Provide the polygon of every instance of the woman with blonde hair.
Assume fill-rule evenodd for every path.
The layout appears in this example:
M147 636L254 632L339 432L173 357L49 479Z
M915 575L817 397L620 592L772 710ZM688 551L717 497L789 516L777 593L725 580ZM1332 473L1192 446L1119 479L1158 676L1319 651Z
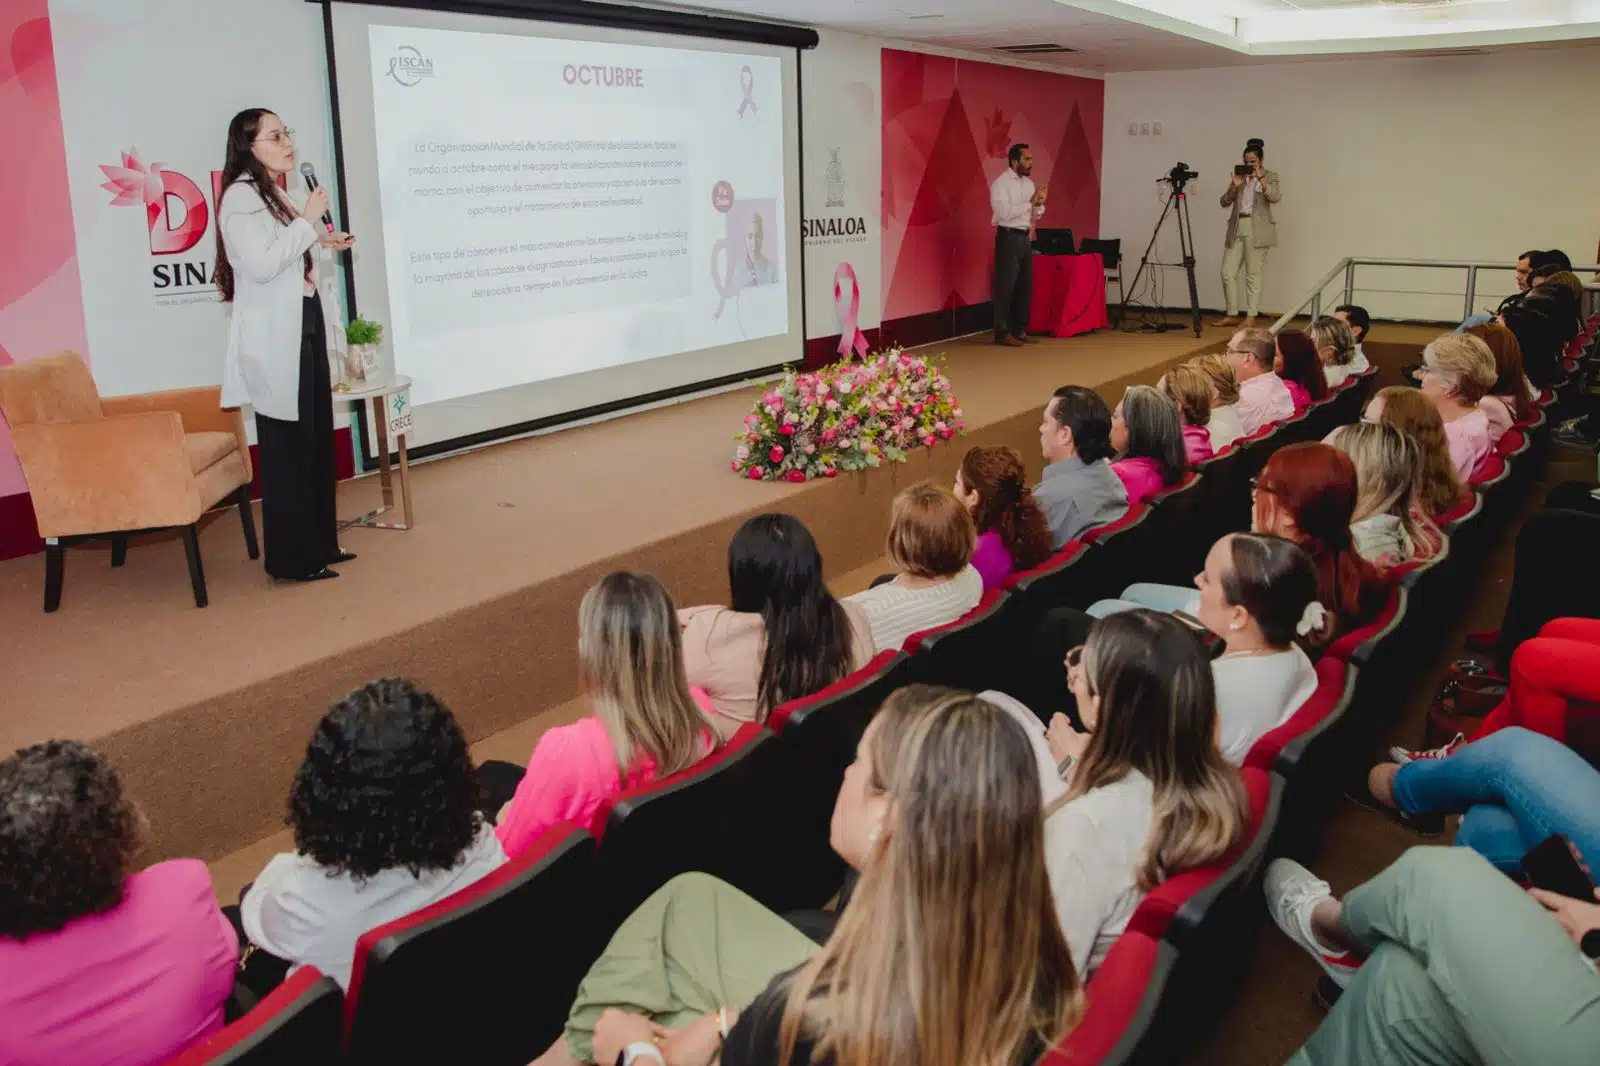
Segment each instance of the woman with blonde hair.
M1466 496L1463 482L1451 457L1442 418L1437 407L1418 390L1402 386L1390 386L1379 391L1369 403L1363 415L1363 421L1389 424L1400 430L1416 445L1420 461L1416 500L1422 514L1437 518L1459 508Z
M1246 793L1236 770L1225 761L1217 745L1218 715L1212 667L1189 626L1168 614L1138 608L1098 620L1084 646L1067 654L1068 682L1087 733L1076 731L1065 715L1055 715L1048 730L1053 754L1066 765L1067 793L1046 808L1045 837L1057 907L1078 971L1093 974L1147 893L1179 873L1217 861L1243 843L1250 823Z
M1009 714L968 693L913 685L891 695L865 732L839 793L829 833L835 848L861 875L828 942L820 946L749 897L705 874L683 874L656 892L621 926L581 985L562 1037L538 1063L630 1063L636 1066L707 1066L719 1053L726 1066L761 1064L852 1066L1027 1066L1062 1039L1083 1015L1082 984L1057 919L1045 849L1040 774L1026 731Z
M1210 419L1207 426L1214 454L1220 453L1244 434L1236 406L1239 400L1240 388L1236 375L1225 354L1218 352L1197 357L1188 363L1204 373L1210 382Z
M541 736L508 804L501 810L495 830L508 857L517 855L549 828L563 821L586 827L603 801L618 793L679 772L695 764L715 747L715 736L689 691L675 608L666 590L650 575L614 571L587 590L579 609L578 663L581 688L594 713L572 724L551 728ZM487 764L484 773L489 780L504 779L503 764Z
M1047 519L1032 494L1021 457L1009 447L975 447L968 450L956 475L953 492L972 516L978 536L970 562L983 578L984 591L1001 586L1012 573L1030 569L1044 562L1051 554L1051 534Z
M1188 461L1191 465L1210 459L1215 452L1209 428L1212 416L1211 401L1213 386L1207 374L1194 365L1180 363L1158 381L1157 389L1174 403L1178 411L1184 445Z
M1136 385L1129 387L1113 412L1110 437L1118 456L1111 462L1112 470L1124 484L1130 505L1143 502L1178 483L1188 469L1184 435L1176 406L1172 400L1151 386Z
M1441 336L1424 348L1420 390L1438 409L1444 425L1449 454L1462 481L1468 480L1493 449L1488 418L1478 404L1496 383L1497 375L1493 354L1484 341L1472 335L1451 333Z
M1351 327L1344 320L1331 316L1321 316L1311 324L1308 334L1315 347L1330 389L1339 387L1349 378L1365 372L1371 366L1357 347Z
M879 651L899 648L910 635L954 621L976 607L983 595L983 578L971 564L977 536L972 517L965 506L950 491L925 481L902 490L893 501L886 549L896 571L894 577L842 601L861 610L869 622L874 645Z
M1418 448L1405 434L1390 424L1360 422L1335 429L1327 442L1350 457L1356 470L1358 493L1351 529L1356 551L1379 568L1388 568L1415 560L1431 558L1442 544L1442 534L1435 524L1412 505L1419 468Z

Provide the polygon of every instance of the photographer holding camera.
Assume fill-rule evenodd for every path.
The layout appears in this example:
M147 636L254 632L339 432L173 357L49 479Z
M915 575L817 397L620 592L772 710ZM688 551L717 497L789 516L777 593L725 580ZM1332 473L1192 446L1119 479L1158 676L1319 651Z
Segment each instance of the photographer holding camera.
M1226 314L1215 325L1228 326L1239 324L1240 304L1238 290L1238 274L1242 264L1245 273L1246 307L1245 327L1253 326L1257 317L1268 250L1276 244L1276 233L1271 206L1281 200L1278 174L1263 167L1264 140L1252 137L1244 148L1242 164L1235 167L1230 184L1220 198L1220 205L1231 209L1222 268Z

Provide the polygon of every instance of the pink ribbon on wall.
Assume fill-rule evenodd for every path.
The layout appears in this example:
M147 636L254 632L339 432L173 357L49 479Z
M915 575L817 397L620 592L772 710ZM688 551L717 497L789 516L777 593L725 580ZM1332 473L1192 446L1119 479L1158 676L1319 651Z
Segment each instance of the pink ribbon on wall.
M753 96L754 81L752 67L744 66L741 70L741 85L743 96L738 112L739 117L743 118L747 109L753 112L759 111Z
M853 351L863 359L869 354L869 341L859 325L861 297L857 275L849 262L841 262L836 268L833 285L835 303L842 330L838 353L847 359ZM844 295L844 285L847 281L851 292L847 302Z

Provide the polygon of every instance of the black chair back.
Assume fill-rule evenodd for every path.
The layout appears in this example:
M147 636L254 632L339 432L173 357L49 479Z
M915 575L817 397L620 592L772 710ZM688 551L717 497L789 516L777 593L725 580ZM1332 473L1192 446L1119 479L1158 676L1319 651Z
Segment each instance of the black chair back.
M974 692L1000 687L1015 670L1015 633L1011 624L1016 618L1008 609L1013 596L1002 590L990 590L976 608L954 623L913 635L906 641L905 649L910 655L902 684L921 683L941 685Z
M241 1018L168 1060L163 1066L334 1066L342 1061L341 1036L345 1000L336 982L309 966L297 971Z
M580 981L616 926L598 898L594 840L587 831L563 824L551 831L502 868L437 904L369 931L357 943L347 1001L347 1045L351 1062L361 1066L458 1061L493 1066L522 1066L538 1056L558 1036Z

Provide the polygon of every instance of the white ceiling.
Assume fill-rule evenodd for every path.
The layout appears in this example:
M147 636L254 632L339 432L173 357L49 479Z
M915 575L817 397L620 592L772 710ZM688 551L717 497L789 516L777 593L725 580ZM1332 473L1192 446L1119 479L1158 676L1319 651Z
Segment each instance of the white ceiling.
M1026 56L1030 63L1094 72L1192 68L1377 52L1479 49L1600 37L1600 0L691 0L682 6L703 11L826 28L970 51L986 51L1009 45L1060 44L1075 52Z

